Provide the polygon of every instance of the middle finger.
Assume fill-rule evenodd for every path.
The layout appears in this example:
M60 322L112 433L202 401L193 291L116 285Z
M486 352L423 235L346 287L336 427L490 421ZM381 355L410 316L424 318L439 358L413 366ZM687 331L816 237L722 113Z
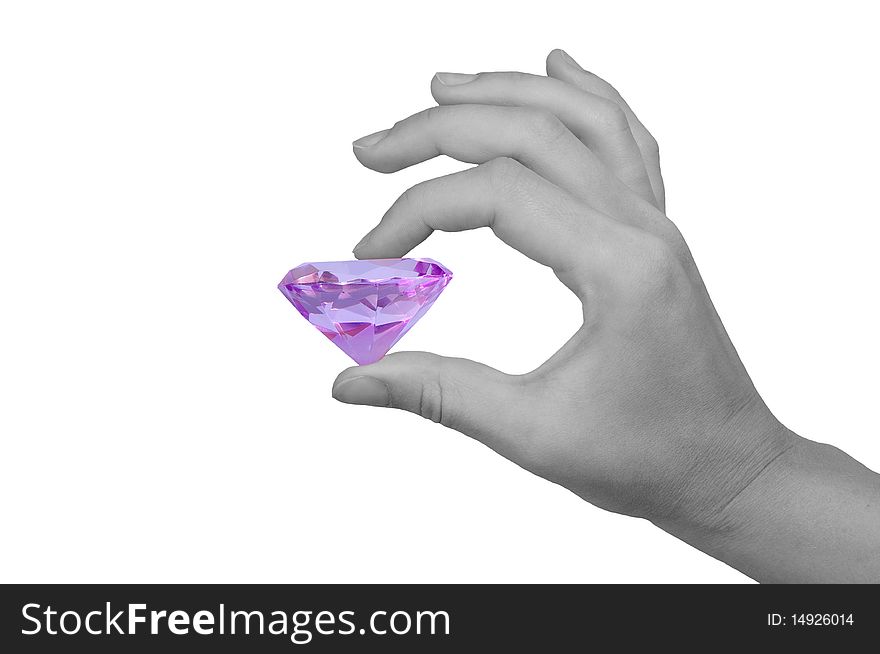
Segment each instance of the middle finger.
M626 223L640 225L658 220L658 211L650 203L634 193L618 178L553 114L535 108L480 105L451 105L431 108L400 121L390 129L365 137L353 143L353 150L359 161L368 168L388 174L443 154L461 161L480 164L499 157L514 158L547 180L573 194L595 209Z

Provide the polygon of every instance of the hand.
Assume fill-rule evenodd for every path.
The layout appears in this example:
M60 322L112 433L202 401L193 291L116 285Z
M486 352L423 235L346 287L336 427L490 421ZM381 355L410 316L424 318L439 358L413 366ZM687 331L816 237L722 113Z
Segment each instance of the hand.
M548 265L584 304L584 325L560 352L531 374L512 377L472 362L412 353L395 354L374 365L350 369L339 376L334 395L344 401L363 402L362 389L375 388L378 403L413 411L471 435L527 469L567 487L605 509L654 519L708 522L774 457L788 447L791 441L762 404L715 313L682 238L661 211L663 190L655 141L607 83L581 69L559 50L548 56L548 77L511 73L435 76L431 89L440 106L405 119L390 129L354 143L355 154L365 166L387 173L443 153L480 166L410 188L354 251L358 258L400 257L436 230L453 231L490 226L501 239L538 262Z
M392 172L442 154L479 166L409 188L354 250L358 258L400 257L436 230L457 231L489 226L501 240L549 268L584 304L584 325L556 355L532 373L514 377L474 362L422 353L394 353L376 364L344 370L334 385L333 396L344 402L393 407L411 411L472 436L528 470L568 488L590 502L608 510L643 517L714 555L731 560L744 556L728 549L753 522L754 513L738 514L751 488L781 467L804 442L775 419L756 392L715 311L684 240L663 212L664 193L655 141L612 87L557 50L547 57L548 78L518 73L438 74L431 85L439 105L353 143L357 159L373 170ZM750 559L737 566L758 575Z

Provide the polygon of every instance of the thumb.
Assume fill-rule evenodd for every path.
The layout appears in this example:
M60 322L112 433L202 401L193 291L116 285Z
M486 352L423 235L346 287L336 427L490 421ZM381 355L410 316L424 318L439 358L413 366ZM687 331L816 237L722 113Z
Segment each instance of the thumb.
M524 403L519 396L523 395L518 377L507 375L487 366L465 359L449 358L422 352L403 352L389 355L374 364L349 368L341 373L335 381L332 392L335 399L346 403L397 408L411 412L467 434L499 451L510 449L511 441L523 426L522 415L517 420L517 409L523 414Z

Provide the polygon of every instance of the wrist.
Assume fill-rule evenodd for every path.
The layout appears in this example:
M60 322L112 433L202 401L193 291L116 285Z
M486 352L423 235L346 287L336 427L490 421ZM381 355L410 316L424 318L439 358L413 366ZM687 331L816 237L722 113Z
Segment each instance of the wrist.
M754 402L705 436L710 445L695 467L694 473L690 474L679 510L652 520L654 524L704 552L726 562L732 545L745 538L757 520L767 518L755 510L755 495L759 493L762 506L773 501L765 495L768 489L779 489L779 480L789 476L792 458L796 451L810 442L789 430L770 413L759 397L755 396Z
M694 545L757 580L767 582L817 582L844 583L880 581L880 476L835 447L793 436L792 445L726 506L719 524L725 526L702 533Z
M781 447L776 455L767 461L762 469L712 515L697 521L656 522L661 527L697 548L762 582L809 582L844 583L880 581L880 476L837 448L802 438L779 425L785 432L772 437Z

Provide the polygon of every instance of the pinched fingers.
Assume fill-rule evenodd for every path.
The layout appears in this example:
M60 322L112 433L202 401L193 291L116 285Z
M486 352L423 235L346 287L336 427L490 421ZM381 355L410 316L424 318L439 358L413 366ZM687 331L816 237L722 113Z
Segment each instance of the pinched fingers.
M362 259L399 257L427 238L434 230L462 231L489 226L500 239L534 260L552 268L563 282L580 296L596 284L613 277L623 249L641 234L590 208L512 159L499 158L474 168L418 184L402 195L385 214L381 221L355 248L355 255Z

